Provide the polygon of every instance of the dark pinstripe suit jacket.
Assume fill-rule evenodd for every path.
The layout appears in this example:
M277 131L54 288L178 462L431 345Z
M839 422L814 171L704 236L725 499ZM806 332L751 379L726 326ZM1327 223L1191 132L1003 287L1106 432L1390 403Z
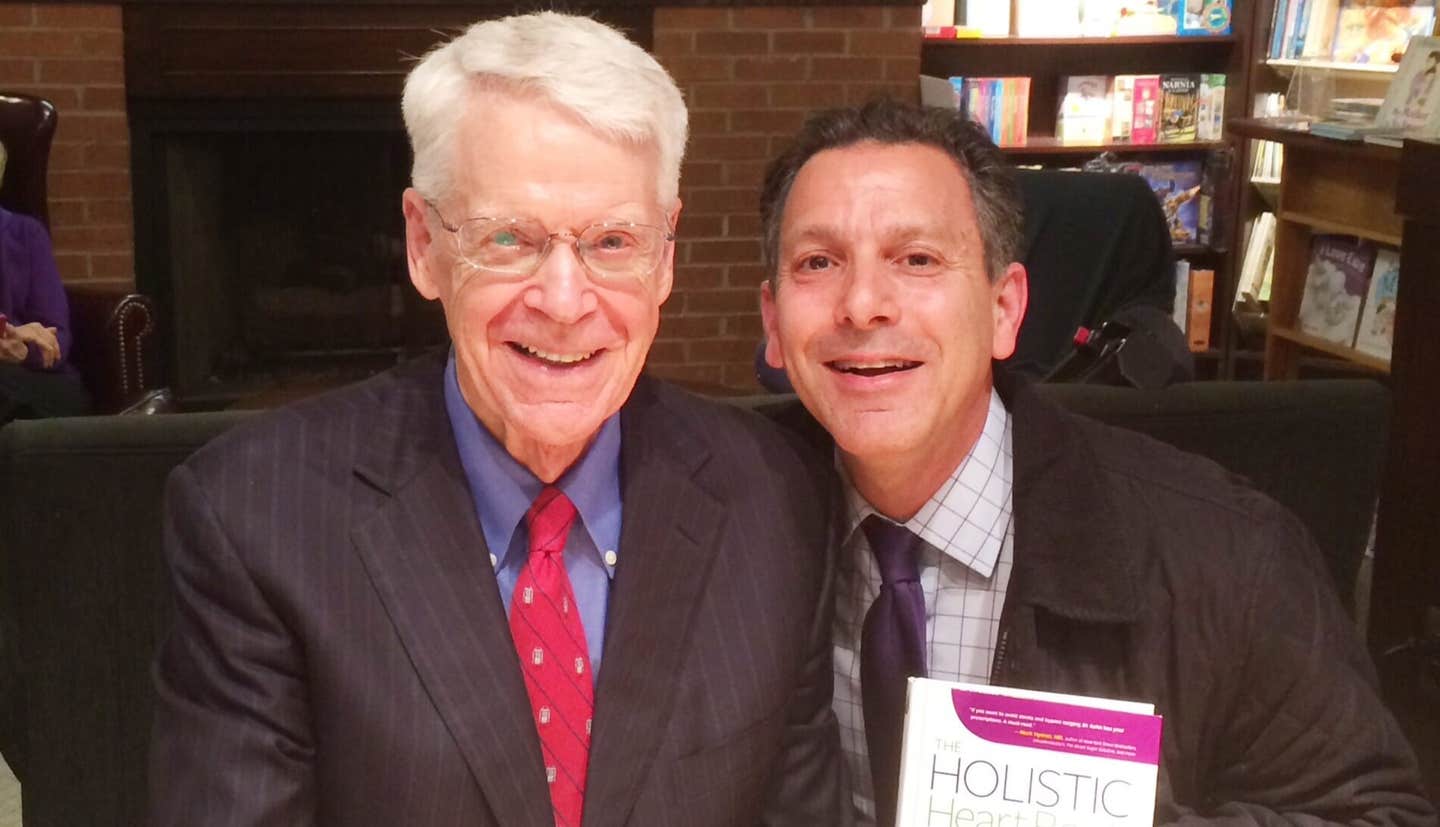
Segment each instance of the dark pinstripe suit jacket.
M166 545L176 593L176 624L155 665L159 701L150 762L153 825L549 826L551 814L538 743L502 604L442 404L441 359L424 359L357 386L263 417L212 443L174 473L168 486ZM758 417L643 379L622 412L622 484L625 512L597 700L584 824L593 825L837 824L845 818L837 735L830 710L828 513L834 495L789 439Z

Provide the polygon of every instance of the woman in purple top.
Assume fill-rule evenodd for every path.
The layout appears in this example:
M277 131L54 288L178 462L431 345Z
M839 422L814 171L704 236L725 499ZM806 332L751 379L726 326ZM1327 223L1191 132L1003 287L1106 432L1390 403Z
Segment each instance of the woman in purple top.
M0 208L0 423L14 419L84 414L90 404L77 374L68 362L71 340L68 306L47 232L38 220Z

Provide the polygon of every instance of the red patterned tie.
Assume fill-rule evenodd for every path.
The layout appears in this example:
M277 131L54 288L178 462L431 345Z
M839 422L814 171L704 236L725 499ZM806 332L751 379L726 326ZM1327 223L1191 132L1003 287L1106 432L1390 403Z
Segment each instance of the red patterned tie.
M520 660L541 744L556 827L580 827L588 761L593 703L593 685L585 634L563 558L564 545L576 513L573 503L557 488L546 486L525 515L530 537L528 559L518 578L511 604L510 627Z

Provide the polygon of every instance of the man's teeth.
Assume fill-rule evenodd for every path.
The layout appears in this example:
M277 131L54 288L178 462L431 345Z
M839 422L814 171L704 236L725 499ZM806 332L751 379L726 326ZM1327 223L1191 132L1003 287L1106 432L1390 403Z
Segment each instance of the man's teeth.
M597 351L567 354L544 351L527 345L517 343L517 347L525 353L533 357L549 362L559 364L571 364L583 361L594 355Z
M912 366L915 363L905 360L883 360L881 361L836 361L834 364L837 369L844 371L900 369Z

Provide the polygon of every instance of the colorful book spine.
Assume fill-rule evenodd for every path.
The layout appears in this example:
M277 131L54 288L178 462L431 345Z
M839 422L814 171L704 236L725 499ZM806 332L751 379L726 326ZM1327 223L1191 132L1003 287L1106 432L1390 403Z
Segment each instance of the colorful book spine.
M1135 144L1152 144L1157 142L1158 136L1157 127L1160 108L1160 75L1142 75L1135 77L1133 94L1134 102L1131 131L1131 142Z
M1214 271L1209 269L1192 269L1190 273L1188 294L1189 298L1186 333L1189 349L1193 352L1201 352L1210 348L1210 335L1214 289Z

